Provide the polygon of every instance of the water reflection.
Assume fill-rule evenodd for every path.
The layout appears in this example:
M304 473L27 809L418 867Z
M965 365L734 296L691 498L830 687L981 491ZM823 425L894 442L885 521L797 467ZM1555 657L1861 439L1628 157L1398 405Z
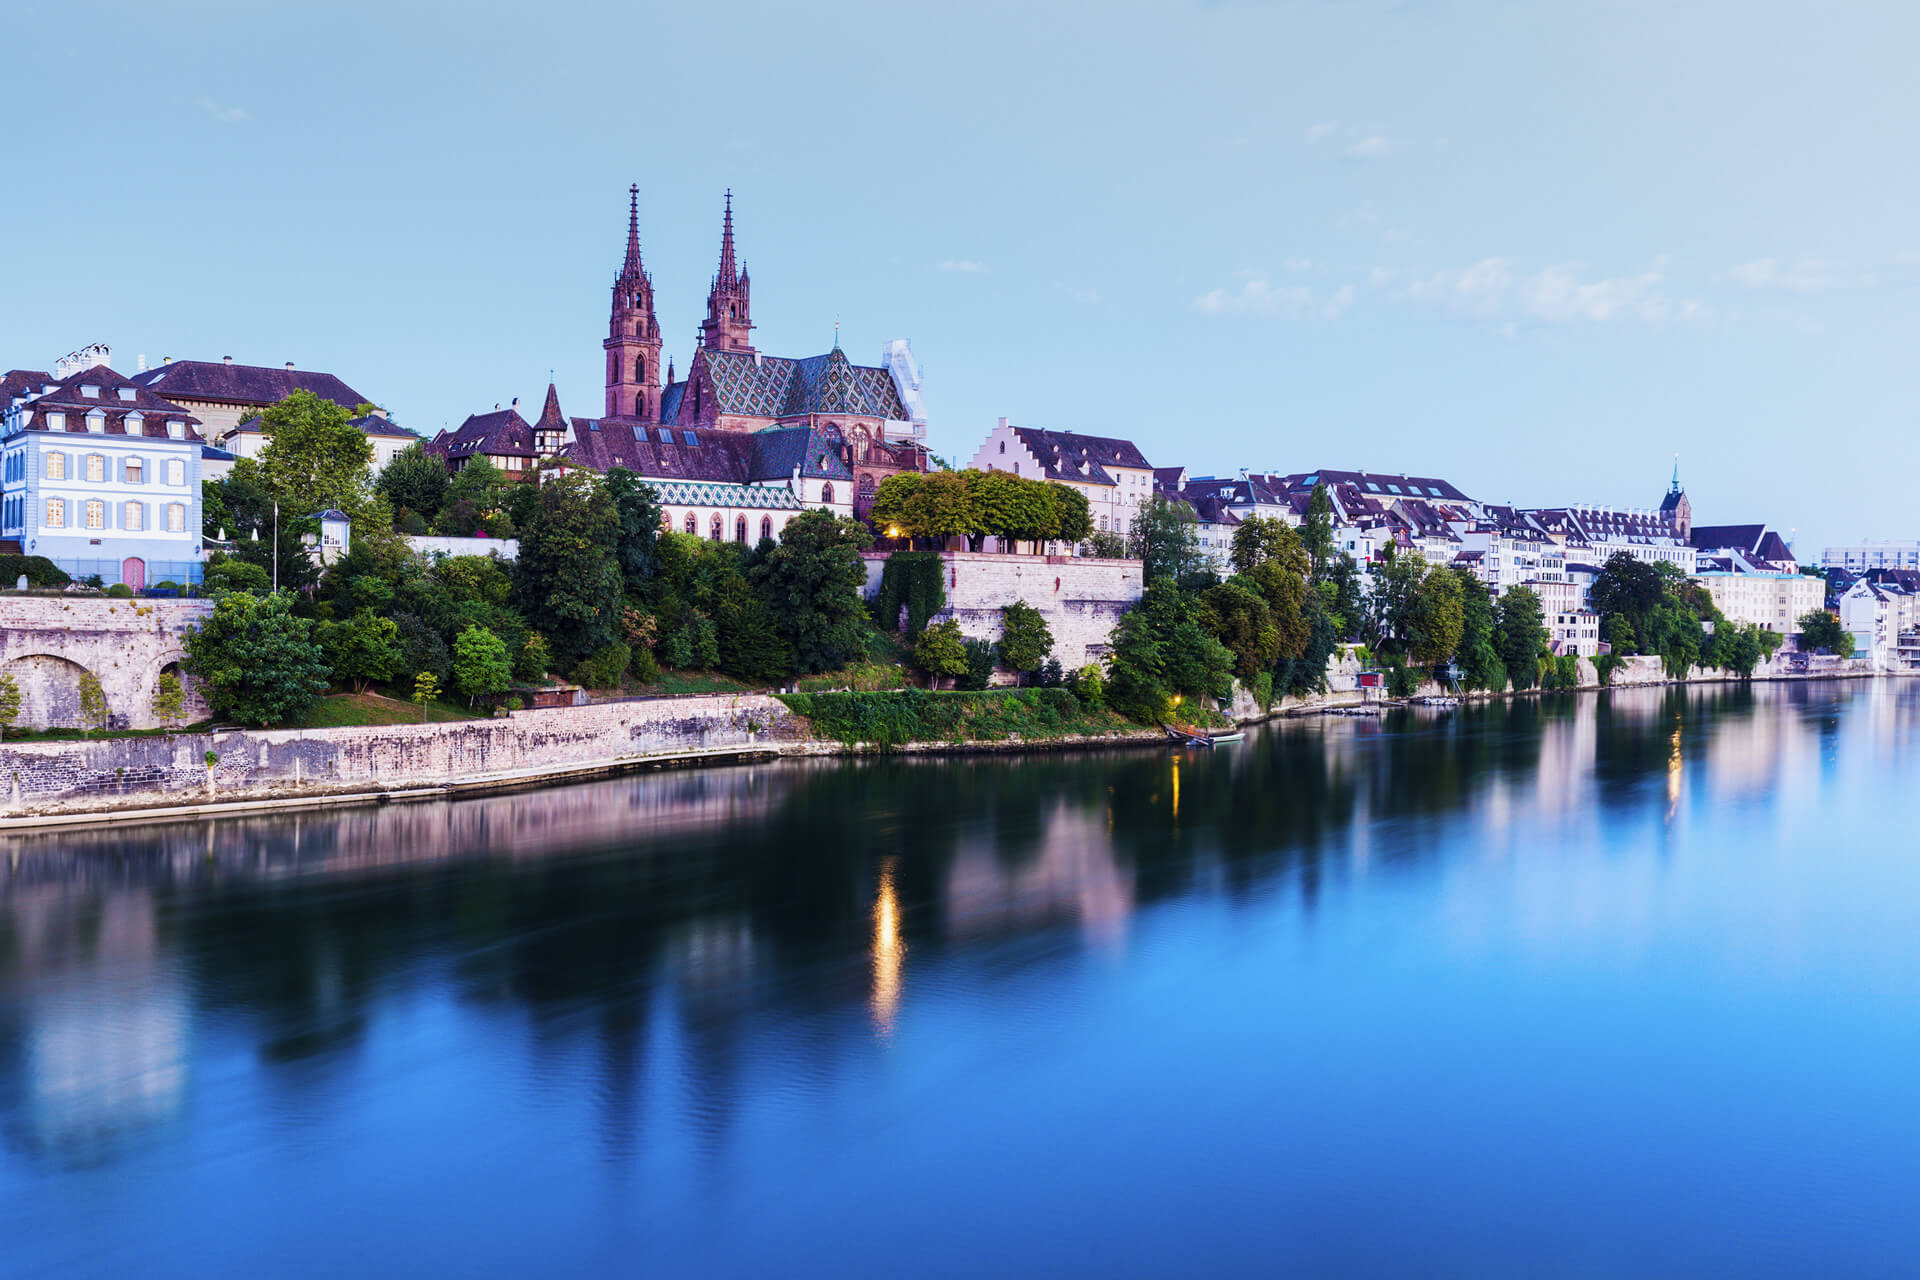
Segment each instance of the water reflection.
M0 1193L45 1186L55 1171L132 1164L219 1119L284 1135L397 1123L361 1113L390 1088L442 1143L462 1102L529 1113L502 1122L528 1162L572 1135L647 1188L788 1144L789 1160L863 1120L893 1061L928 1040L973 1046L998 1062L1009 1027L1045 1026L1074 990L1076 958L1092 954L1118 973L1149 951L1151 908L1251 910L1307 947L1314 916L1367 894L1506 866L1530 912L1526 944L1549 948L1592 928L1607 899L1596 889L1567 894L1570 848L1673 849L1703 814L1811 804L1796 787L1844 766L1911 758L1917 691L1887 684L1640 689L1352 720L1282 721L1208 754L1149 749L1024 758L822 760L630 778L522 795L208 824L3 838L0 850ZM1420 891L1449 907L1460 946L1485 937L1494 900L1475 881L1470 892ZM1171 988L1176 1005L1205 984Z

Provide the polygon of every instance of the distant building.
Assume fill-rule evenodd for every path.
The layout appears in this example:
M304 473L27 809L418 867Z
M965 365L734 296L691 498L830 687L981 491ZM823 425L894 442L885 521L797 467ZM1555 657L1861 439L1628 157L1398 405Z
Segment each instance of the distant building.
M1061 484L1086 496L1095 531L1127 533L1139 504L1154 493L1154 469L1133 442L1119 438L1014 426L1003 416L974 457L970 466L981 471L998 470Z
M1861 543L1827 547L1822 551L1822 567L1843 569L1856 573L1871 569L1895 569L1920 570L1920 541L1870 541Z
M1920 570L1877 570L1872 577L1860 577L1841 597L1839 607L1840 625L1854 637L1856 656L1867 658L1875 671L1913 671L1920 668Z
M1824 608L1827 585L1823 579L1786 570L1760 569L1736 556L1714 556L1701 558L1694 578L1706 588L1715 605L1727 619L1784 635L1798 631L1798 620L1808 612Z
M238 431L242 424L296 391L306 391L353 412L369 400L332 373L296 369L291 361L280 367L239 365L230 356L218 361L169 360L160 366L131 375L132 382L183 407L200 419L203 438L241 457L255 457L265 438L258 430ZM376 447L375 469L385 464Z
M1746 571L1799 572L1798 561L1784 538L1766 524L1739 524L1735 525L1697 526L1691 529L1690 541L1698 556L1733 557Z
M0 379L0 403L5 406L4 428L0 430L0 539L26 554L46 557L74 577L139 588L162 581L199 582L201 575L201 490L203 441L196 416L100 363L81 367L59 380L46 373L15 369Z

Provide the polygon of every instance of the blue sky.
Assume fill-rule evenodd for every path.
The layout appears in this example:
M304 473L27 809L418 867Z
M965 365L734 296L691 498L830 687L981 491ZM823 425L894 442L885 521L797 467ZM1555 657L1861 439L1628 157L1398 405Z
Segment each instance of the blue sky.
M886 338L909 337L922 364L936 451L968 458L995 419L1133 437L1155 463L1215 472L1336 466L1437 472L1490 501L1653 505L1677 452L1699 519L1796 527L1803 555L1836 538L1920 536L1913 505L1920 245L1913 152L1920 108L1909 65L1920 14L1910 3L1273 0L1269 3L876 5L124 4L81 1L12 13L5 128L12 173L0 214L8 271L0 367L39 366L88 341L108 341L124 371L139 353L331 369L424 433L516 396L537 405L551 367L569 413L598 414L607 290L622 251L627 183L640 183L644 245L672 355L684 370L717 251L721 192L732 186L763 350L800 356L828 348L837 316L850 354L872 361Z

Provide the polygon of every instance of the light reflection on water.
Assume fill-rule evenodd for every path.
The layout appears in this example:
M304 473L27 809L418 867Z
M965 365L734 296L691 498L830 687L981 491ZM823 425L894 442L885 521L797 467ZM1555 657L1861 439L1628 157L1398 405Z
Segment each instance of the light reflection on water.
M1920 1117L1908 1082L1920 1061L1920 872L1909 859L1917 690L1888 684L1625 691L1369 721L1285 722L1208 754L1149 750L1022 758L817 761L631 778L527 795L231 822L8 838L0 891L0 1275L364 1271L793 1274L861 1269L948 1275L1293 1271L1304 1274L1899 1274L1906 1259L1903 1192L1920 1174Z

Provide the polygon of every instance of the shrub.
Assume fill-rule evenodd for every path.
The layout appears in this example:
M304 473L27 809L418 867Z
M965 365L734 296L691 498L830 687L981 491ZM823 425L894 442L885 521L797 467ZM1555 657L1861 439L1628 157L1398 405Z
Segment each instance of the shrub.
M1087 664L1076 671L1070 679L1070 690L1082 701L1093 708L1104 706L1106 699L1106 681L1101 667L1096 664Z
M1386 690L1389 696L1396 699L1410 698L1417 692L1419 680L1418 672L1396 656L1386 668Z
M1065 683L1065 672L1057 657L1049 657L1039 668L1037 679L1039 686L1043 688L1054 688L1063 687Z
M116 583L106 589L106 594L110 597L118 599L128 599L133 597L133 589L124 583Z
M631 664L632 656L629 646L620 641L612 641L578 662L573 671L574 680L584 687L604 689L617 687Z
M988 688L997 662L997 646L991 641L969 637L964 640L967 664L965 673L958 677L958 688L971 691L981 691Z
M30 588L39 589L64 586L72 581L69 575L45 557L35 555L5 554L0 556L0 587L11 589L23 573L27 577Z
M969 693L935 693L923 691L806 693L778 695L794 713L808 719L818 735L849 744L868 743L887 751L909 742L989 740L1105 731L1115 726L1104 714L1089 720L1080 700L1066 689L1027 689Z
M1626 659L1624 655L1610 652L1597 655L1592 659L1598 679L1599 685L1603 688L1609 687L1615 672L1625 665Z
M503 708L510 712L514 712L524 709L524 702L522 698L517 695L510 695L502 704Z
M880 628L891 633L899 628L901 607L907 612L904 634L910 638L918 636L929 620L944 604L944 572L939 552L895 552L886 560L874 604L874 612Z
M653 653L647 650L641 650L632 654L628 672L632 679L641 684L651 684L659 680L661 674L659 664Z
M1263 712L1270 710L1274 692L1274 680L1272 672L1262 672L1257 674L1246 686L1250 695Z

